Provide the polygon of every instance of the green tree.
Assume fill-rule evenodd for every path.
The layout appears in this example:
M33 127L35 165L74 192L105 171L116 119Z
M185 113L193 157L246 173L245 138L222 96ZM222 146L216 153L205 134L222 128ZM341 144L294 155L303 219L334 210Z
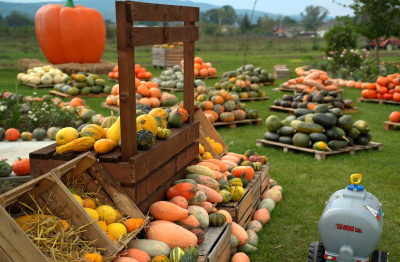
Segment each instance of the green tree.
M13 11L5 18L6 22L7 25L11 27L17 27L34 25L34 20L30 18L29 17L27 14L21 14L21 13L17 11Z
M323 36L326 41L326 47L325 51L327 55L332 51L336 51L337 53L341 53L345 49L353 49L357 48L357 42L358 34L354 25L351 18L347 17L336 17L336 24Z
M400 37L400 26L399 22L400 16L398 8L400 4L400 0L354 0L354 3L349 6L354 10L355 15L359 17L359 21L355 24L358 32L363 36L370 40L376 39L377 43L377 47L380 45L379 38L382 37L386 38L392 36ZM378 69L379 61L379 48L376 48L376 66Z
M201 21L204 22L213 23L218 24L219 22L218 17L219 13L219 9L210 9L202 13L201 17Z
M241 33L243 34L251 30L252 29L252 25L250 21L247 13L245 13L245 14L240 20L239 26L240 30Z
M306 7L305 11L300 14L302 18L301 21L306 30L314 31L321 25L328 14L328 10L326 8L319 6L315 6L311 5Z
M281 22L282 25L296 25L298 22L294 19L288 16L287 16L283 17L283 18Z
M237 15L235 9L233 9L233 7L229 5L224 5L226 6L222 6L219 10L218 16L220 25L231 25L235 23L237 19Z
M271 18L266 15L262 16L264 17L259 17L257 20L257 28L261 30L262 33L267 34L271 34L276 26L278 25L278 21Z

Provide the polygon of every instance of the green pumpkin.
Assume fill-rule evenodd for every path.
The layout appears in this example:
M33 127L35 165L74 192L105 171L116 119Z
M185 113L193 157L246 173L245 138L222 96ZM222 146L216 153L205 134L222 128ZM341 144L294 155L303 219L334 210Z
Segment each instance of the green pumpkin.
M165 140L168 139L171 133L170 129L169 129L158 127L157 138Z
M254 162L253 165L254 170L257 171L261 171L262 169L262 164L259 162Z
M222 197L223 198L222 203L224 203L229 202L232 198L232 194L227 190L230 190L230 187L226 185L223 185L224 189L222 189L218 192Z
M169 257L171 262L179 262L182 256L183 257L185 254L182 248L181 248L177 246L178 247L173 248L171 252L170 253Z
M190 247L190 246L184 249L185 256L187 254L188 254L192 255L195 261L196 260L197 260L199 256L199 252L197 248L193 247Z
M167 128L168 126L168 121L164 118L156 116L154 117L157 122L157 126L160 128Z
M41 128L37 128L33 130L32 134L34 139L36 139L38 141L43 141L47 134L47 131L45 129Z
M214 227L222 226L225 222L226 224L226 218L223 214L219 213L211 213L209 216L209 225L211 226L216 226Z
M183 118L181 114L176 111L177 112L171 112L168 118L168 122L169 126L173 127L174 128L179 128L183 123Z
M240 178L242 182L243 186L243 188L247 187L248 183L248 180L246 178L245 173L243 173Z
M5 177L10 175L12 171L12 167L4 160L0 160L0 177Z
M145 150L151 148L155 143L155 138L152 132L148 130L142 129L137 132L137 149L141 150Z
M190 254L186 254L180 258L179 262L196 262L196 259Z

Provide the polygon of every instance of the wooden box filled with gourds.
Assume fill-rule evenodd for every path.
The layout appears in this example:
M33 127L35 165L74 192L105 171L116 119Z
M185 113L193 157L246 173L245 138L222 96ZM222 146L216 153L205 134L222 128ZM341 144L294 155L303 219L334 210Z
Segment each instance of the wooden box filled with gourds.
M83 155L45 174L7 192L0 196L0 217L3 225L0 229L0 261L45 261L52 259L56 261L71 260L89 260L95 257L105 259L115 256L140 232L146 222L145 217L125 193L105 170L93 155L88 152Z
M188 164L197 159L198 153L199 122L194 120L193 90L194 74L194 42L198 40L199 34L198 28L194 23L199 21L199 8L193 7L153 4L130 1L116 1L116 15L118 51L119 84L120 106L119 128L121 149L102 154L96 154L101 164L124 189L130 189L129 195L138 206L140 201L148 201L154 196L153 200L157 199L156 195L148 196L162 186L161 181L167 181ZM188 113L188 120L178 128L173 128L168 139L164 140L156 140L155 144L148 150L140 150L138 139L146 124L138 124L136 117L135 64L134 47L147 45L151 45L171 42L184 42L183 50L185 63L184 81L184 108ZM55 145L30 153L32 175L36 177L42 175L49 169L64 163L67 159L76 157L79 153L75 152L54 156ZM184 27L133 27L134 21L156 21L163 22L184 21ZM141 183L140 190L147 190L138 193L139 183ZM181 159L177 159L176 155L182 155ZM156 175L160 176L159 180L154 179Z

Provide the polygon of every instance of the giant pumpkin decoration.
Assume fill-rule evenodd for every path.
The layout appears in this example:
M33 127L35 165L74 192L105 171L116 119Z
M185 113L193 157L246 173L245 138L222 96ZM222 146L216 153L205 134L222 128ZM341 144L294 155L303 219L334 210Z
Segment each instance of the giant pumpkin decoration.
M35 24L36 34L40 45L45 56L50 63L57 64L74 62L79 63L99 63L102 56L105 44L106 36L105 24L102 16L97 10L78 5L74 5L73 0L67 0L67 3L63 6L60 4L48 4L41 7L36 13Z

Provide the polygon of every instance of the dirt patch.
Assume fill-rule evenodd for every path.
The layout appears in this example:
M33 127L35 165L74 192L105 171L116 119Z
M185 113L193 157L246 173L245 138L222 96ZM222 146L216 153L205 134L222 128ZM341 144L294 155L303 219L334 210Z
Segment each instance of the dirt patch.
M6 180L4 182L4 180L0 182L0 194L2 194L12 189L25 183L25 182L18 181Z
M95 74L108 74L108 72L112 71L117 64L117 63L105 61L101 61L100 63L73 63L57 64L55 65L43 62L37 59L22 58L18 62L18 68L21 72L25 72L29 69L35 67L47 65L52 65L52 66L61 70L65 73L69 75L80 72L87 72Z

